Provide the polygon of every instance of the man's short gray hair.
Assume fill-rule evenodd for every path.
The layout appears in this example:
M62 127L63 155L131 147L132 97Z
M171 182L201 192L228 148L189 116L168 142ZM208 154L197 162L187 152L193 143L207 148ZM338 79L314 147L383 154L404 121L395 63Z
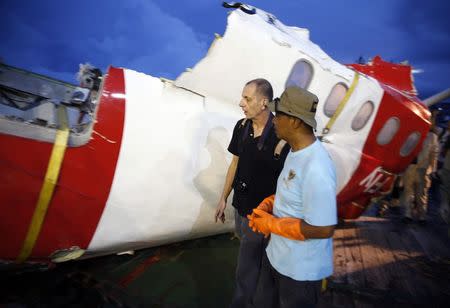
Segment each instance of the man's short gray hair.
M263 78L257 78L246 83L246 86L251 84L255 84L257 92L264 97L268 99L269 103L273 98L273 89L269 81Z

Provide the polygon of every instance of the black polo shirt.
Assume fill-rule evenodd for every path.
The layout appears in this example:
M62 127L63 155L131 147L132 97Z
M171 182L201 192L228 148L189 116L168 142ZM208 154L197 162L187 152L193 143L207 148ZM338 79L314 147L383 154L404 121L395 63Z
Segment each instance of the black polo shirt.
M256 208L263 199L275 193L276 189L277 180L282 168L289 149L288 145L285 146L277 158L275 154L275 148L280 140L276 136L272 123L272 117L270 117L268 123L267 131L258 137L254 138L253 133L252 120L246 120L244 125L242 125L244 119L239 120L234 128L233 135L228 148L228 151L239 157L237 168L234 180L232 185L234 192L232 204L241 216L245 216L251 213L254 208Z

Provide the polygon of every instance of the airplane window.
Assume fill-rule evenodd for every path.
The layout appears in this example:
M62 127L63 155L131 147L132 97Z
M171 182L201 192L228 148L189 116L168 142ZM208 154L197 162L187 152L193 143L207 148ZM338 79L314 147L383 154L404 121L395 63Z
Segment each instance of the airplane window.
M409 155L417 145L419 141L421 136L420 133L416 132L415 132L411 134L410 134L402 146L400 150L400 155L403 157L405 157Z
M292 69L287 80L286 79L285 88L286 88L290 86L295 86L306 89L308 87L312 77L313 70L312 65L304 60L300 60L295 63L295 64Z
M380 131L377 136L377 143L380 145L385 145L389 143L397 132L399 128L400 124L400 123L399 119L395 117L391 117L384 125Z
M357 131L363 128L367 122L371 115L374 109L374 105L372 101L368 101L363 104L358 112L352 121L352 122L351 126L353 130Z
M348 89L345 84L339 83L332 88L332 89L324 104L324 112L326 116L331 117L332 117L338 107L339 103L341 102L345 95Z

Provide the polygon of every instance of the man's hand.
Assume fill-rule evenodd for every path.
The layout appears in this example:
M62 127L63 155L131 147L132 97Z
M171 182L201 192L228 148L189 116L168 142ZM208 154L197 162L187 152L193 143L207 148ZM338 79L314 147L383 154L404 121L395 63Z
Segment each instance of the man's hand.
M224 211L225 211L227 205L225 200L223 198L219 200L215 214L215 221L217 224L218 218L223 224L225 221L225 215Z
M290 217L286 217L278 218L266 212L256 208L253 211L252 215L247 216L249 220L249 225L253 231L257 231L264 234L266 237L272 233L279 235L283 237L295 240L305 240L305 237L302 232L301 228L302 220L298 218ZM327 227L317 227L321 230L328 231ZM326 234L329 238L328 234Z
M271 222L274 218L274 216L262 210L257 208L258 209L254 209L252 214L246 216L249 220L249 226L254 232L258 232L264 234L265 238L269 236L271 232L270 225Z

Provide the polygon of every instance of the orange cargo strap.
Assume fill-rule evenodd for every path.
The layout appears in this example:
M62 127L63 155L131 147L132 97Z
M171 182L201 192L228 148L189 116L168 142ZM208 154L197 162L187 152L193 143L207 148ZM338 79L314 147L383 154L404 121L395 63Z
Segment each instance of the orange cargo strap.
M58 117L60 124L60 126L56 133L56 137L48 165L45 177L33 215L22 248L16 260L17 263L21 263L27 260L31 253L34 247L42 227L47 211L49 205L53 195L54 189L58 179L60 170L69 138L69 132L67 115L65 106L59 104L58 111Z

